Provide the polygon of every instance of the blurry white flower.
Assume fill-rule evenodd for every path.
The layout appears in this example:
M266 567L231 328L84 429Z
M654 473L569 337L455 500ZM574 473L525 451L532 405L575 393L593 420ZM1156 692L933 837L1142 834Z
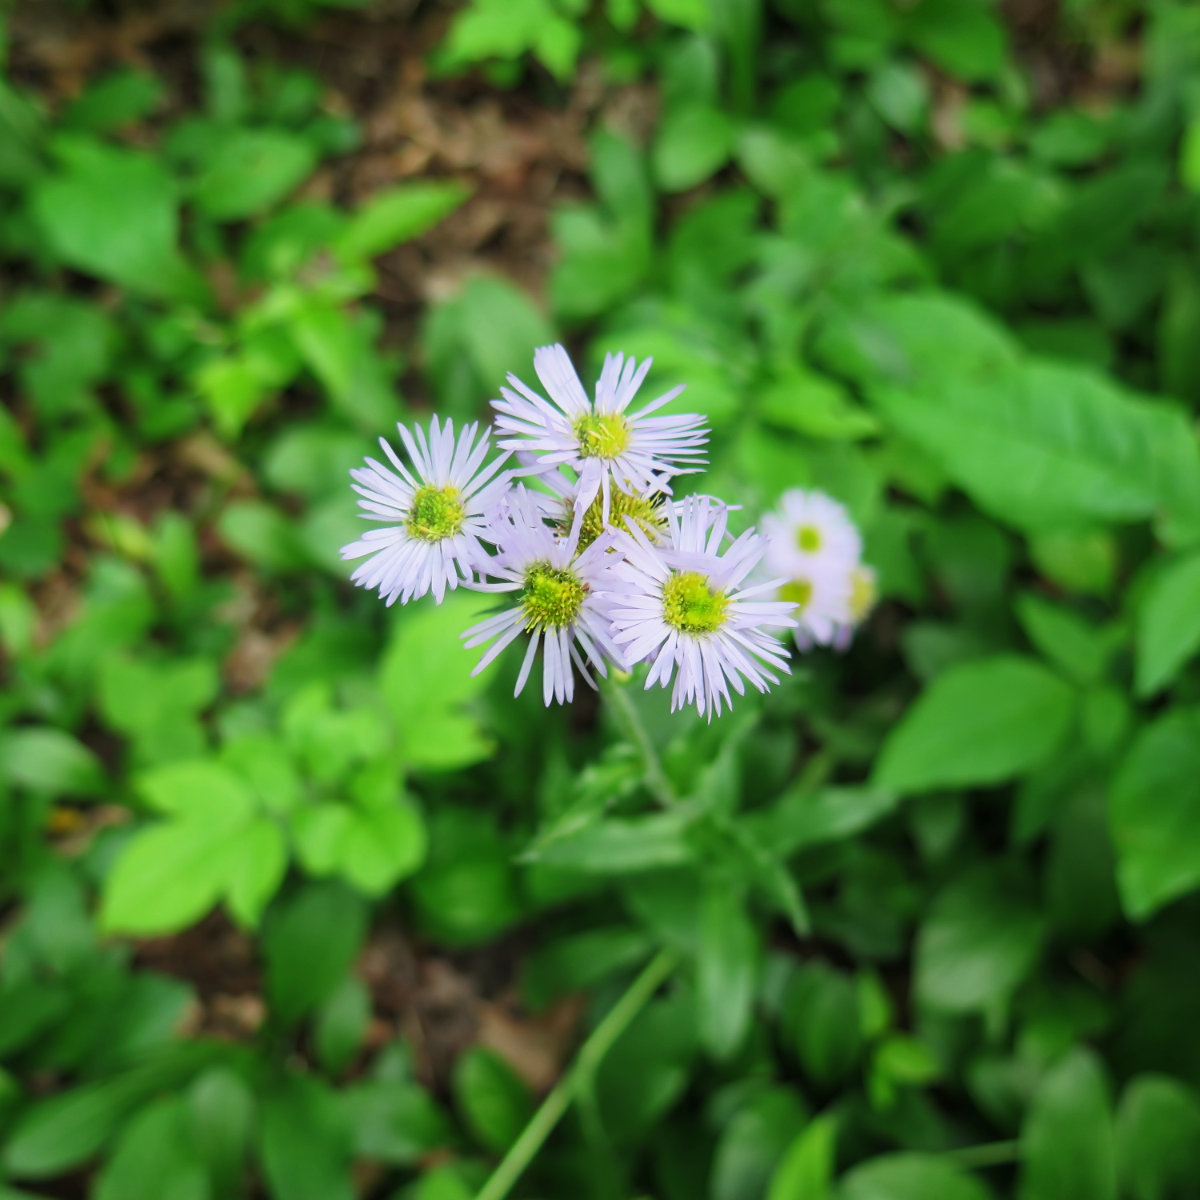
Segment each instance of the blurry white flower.
M857 628L867 617L874 607L878 597L877 575L873 568L864 564L858 564L850 574L849 620L839 624L834 633L832 643L838 651L847 649Z
M479 571L497 582L471 584L476 590L518 593L512 606L478 623L463 634L467 648L491 643L472 674L482 670L523 633L529 638L514 695L519 694L527 681L539 644L544 647L543 703L572 701L574 692L573 662L590 685L595 686L588 672L588 663L603 676L607 674L606 657L623 666L623 655L610 638L610 621L600 596L601 582L608 567L607 540L600 540L578 553L579 519L564 537L544 521L544 503L518 485L506 495L492 520L488 539L497 546L497 555L482 562Z
M612 565L606 585L610 590L614 640L623 647L630 662L650 660L646 688L656 683L666 687L674 675L672 711L692 702L709 719L731 703L729 686L743 696L745 678L762 693L779 679L767 668L787 672L786 647L766 629L794 626L791 602L751 599L780 586L778 579L744 589L740 587L761 560L764 548L762 538L747 531L721 552L726 533L728 509L707 497L690 497L665 509L668 528L663 544L655 545L635 523L612 539L622 557Z
M773 574L806 578L813 570L849 572L860 559L862 546L860 534L844 506L822 492L791 489L780 498L779 510L764 517L761 528L768 541L766 557L767 570Z
M651 416L684 389L677 386L631 415L627 410L649 369L651 358L639 364L621 354L607 354L592 403L562 345L539 347L534 356L534 368L550 399L543 398L510 373L507 379L513 388L501 387L502 399L492 402L497 414L494 422L505 449L536 453L544 469L568 466L577 476L575 503L583 511L600 495L602 522L609 523L612 489L644 494L653 487L656 476L670 476L698 468L704 462L703 449L707 436L703 418L697 415Z
M422 427L396 426L412 466L406 466L383 437L379 442L393 470L368 456L365 467L350 470L365 519L388 523L364 533L361 538L341 548L342 559L369 558L355 569L351 579L359 586L378 590L389 606L399 599L403 603L431 592L440 604L447 590L470 578L477 561L484 556L480 538L487 530L485 514L493 508L508 483L507 474L496 476L507 454L483 466L489 450L489 433L478 434L477 423L462 429L456 440L452 420L441 425L434 415L427 435Z
M802 649L808 649L814 644L827 645L834 641L838 631L851 623L852 568L846 568L842 564L817 561L804 568L778 588L777 597L794 605L793 614L797 622L796 639Z

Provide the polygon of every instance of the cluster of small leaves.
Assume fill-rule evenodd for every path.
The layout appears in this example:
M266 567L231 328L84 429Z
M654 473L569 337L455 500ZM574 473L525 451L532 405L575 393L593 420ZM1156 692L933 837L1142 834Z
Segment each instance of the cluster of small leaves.
M557 207L548 317L510 282L480 274L430 309L412 348L444 413L473 420L509 366L564 332L590 347L653 355L662 387L681 381L714 430L708 486L761 510L791 486L817 486L849 504L878 572L882 607L848 653L806 655L783 687L713 724L668 715L659 695L630 695L635 722L543 711L537 697L510 698L516 662L473 681L454 642L470 601L391 614L348 587L335 549L355 533L343 476L367 435L410 415L396 385L401 357L381 351L374 258L432 226L468 196L456 182L402 182L352 210L306 194L306 180L358 144L355 122L327 110L318 78L265 60L253 68L219 35L194 46L201 106L183 109L171 79L129 67L96 76L68 103L0 79L0 649L0 906L0 1194L19 1198L81 1178L97 1200L269 1196L279 1200L385 1197L450 1200L472 1195L532 1111L531 1086L494 1050L473 1046L433 1088L420 1041L368 987L364 948L399 929L427 955L468 948L503 959L521 1019L597 1021L655 949L671 948L682 967L620 1037L523 1185L530 1195L796 1200L1182 1200L1200 1191L1197 922L1200 917L1200 449L1197 445L1200 11L1180 0L1145 7L1084 0L1047 19L1037 68L996 4L955 0L582 5L514 0L509 40L478 0L450 27L440 66L497 58L522 66L547 104L565 104L531 56L568 84L577 58L594 24L603 78L652 84L662 111L645 147L604 126L591 138L591 200ZM212 981L146 964L215 908L253 941L260 1015L235 1037L213 1037ZM290 20L317 6L272 0L257 13Z

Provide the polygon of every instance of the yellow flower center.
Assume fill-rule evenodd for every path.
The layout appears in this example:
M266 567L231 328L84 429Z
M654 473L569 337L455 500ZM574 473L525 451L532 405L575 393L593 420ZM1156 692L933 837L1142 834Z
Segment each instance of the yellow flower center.
M559 628L569 625L579 614L587 589L577 575L570 570L553 567L547 563L535 563L526 570L520 601L524 612L525 629L531 632L548 628Z
M797 579L784 584L780 589L780 599L796 604L802 612L812 599L813 585L808 579Z
M662 508L664 498L661 493L649 496L637 495L614 489L610 497L609 525L620 530L628 529L627 517L636 523L652 540L656 542L666 527L666 520ZM585 511L582 519L578 547L580 553L593 543L605 530L602 496L598 496ZM563 532L569 531L574 515L572 506L568 500L560 525Z
M425 485L415 493L406 524L410 536L426 542L438 542L455 535L462 529L465 511L457 489L452 486Z
M822 537L819 528L812 525L801 525L796 532L796 543L799 549L806 553L816 553L822 546Z
M615 458L627 448L630 438L629 426L621 413L603 414L588 413L575 423L574 430L578 438L581 457Z
M672 573L663 586L663 614L665 622L681 632L692 635L712 633L725 624L728 599L725 593L711 589L706 576L694 571Z
M877 600L877 589L874 572L869 569L859 566L853 571L851 579L851 591L849 605L852 618L856 624L862 621L872 610Z

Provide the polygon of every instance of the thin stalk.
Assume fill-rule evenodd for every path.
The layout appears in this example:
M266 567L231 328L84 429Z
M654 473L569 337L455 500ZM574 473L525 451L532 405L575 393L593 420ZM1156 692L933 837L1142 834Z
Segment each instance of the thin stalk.
M664 808L671 808L679 803L679 799L663 768L661 761L627 692L627 685L615 680L604 692L619 715L627 733L641 756L645 770L647 784L656 801Z
M581 1046L572 1065L547 1095L522 1132L477 1195L476 1200L503 1200L534 1158L571 1104L577 1092L592 1076L612 1046L675 968L677 960L673 952L664 949L647 965Z

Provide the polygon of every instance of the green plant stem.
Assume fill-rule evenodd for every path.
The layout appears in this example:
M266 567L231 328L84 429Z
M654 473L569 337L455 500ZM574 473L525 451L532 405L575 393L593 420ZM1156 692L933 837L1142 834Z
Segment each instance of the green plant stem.
M647 965L581 1046L571 1066L549 1093L478 1194L476 1200L503 1200L533 1159L571 1104L579 1089L589 1081L608 1051L675 968L677 960L673 952L664 949Z
M664 808L673 807L679 803L679 799L664 770L660 759L626 690L628 685L616 680L604 691L619 715L628 735L635 745L642 759L646 775L646 783L657 802Z
M970 1168L1004 1164L1016 1161L1020 1158L1020 1141L1012 1140L959 1148L944 1152L942 1156L960 1166Z

